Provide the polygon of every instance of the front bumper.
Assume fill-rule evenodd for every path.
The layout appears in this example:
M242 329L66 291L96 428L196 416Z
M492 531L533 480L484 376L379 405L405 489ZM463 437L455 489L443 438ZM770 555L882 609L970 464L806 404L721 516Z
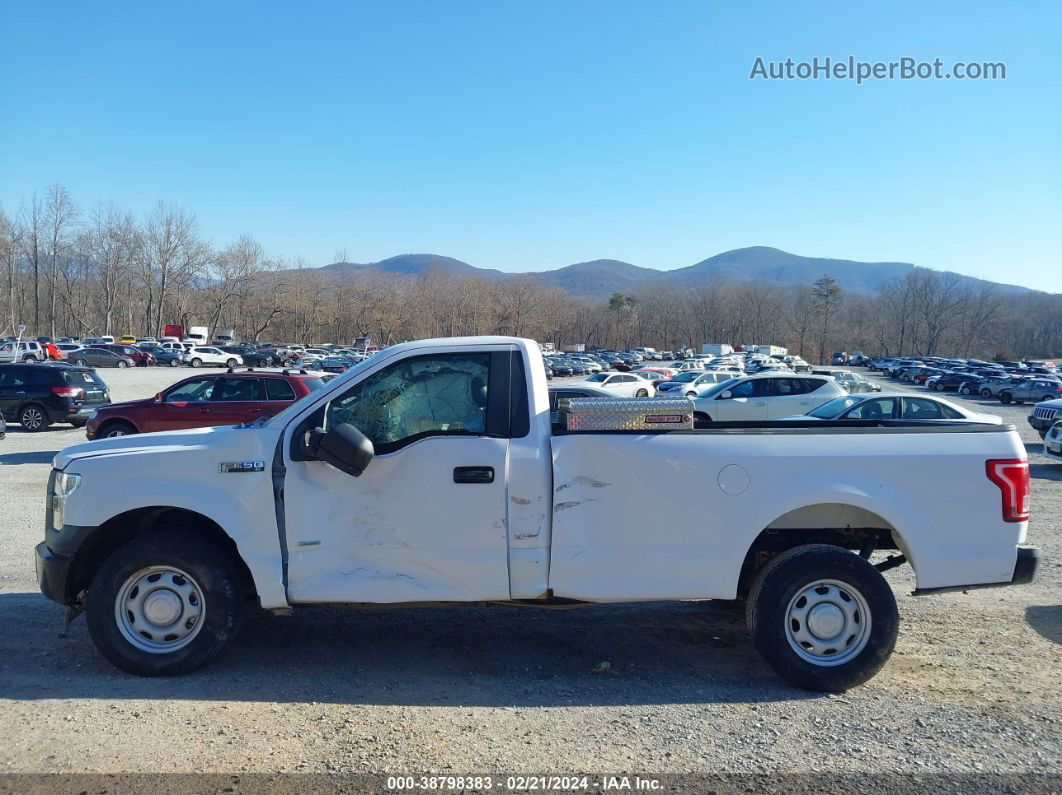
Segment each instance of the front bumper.
M1037 417L1033 415L1028 415L1028 422L1030 426L1039 431L1045 431L1051 427L1059 417L1045 418Z
M70 568L73 562L73 555L63 555L55 552L48 547L46 542L41 542L35 548L35 561L36 575L40 590L47 598L60 604L68 604L73 600L73 596L68 596L68 585Z
M916 589L912 595L922 595L987 588L1026 584L1031 583L1035 578L1039 569L1041 558L1041 553L1038 547L1021 545L1017 549L1015 564L1011 581L968 585L946 586L945 587Z

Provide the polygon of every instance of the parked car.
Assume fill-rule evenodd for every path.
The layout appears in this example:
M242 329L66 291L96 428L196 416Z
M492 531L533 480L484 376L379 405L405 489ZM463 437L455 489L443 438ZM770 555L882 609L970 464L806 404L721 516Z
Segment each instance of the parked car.
M182 361L192 367L197 368L207 365L214 365L230 368L238 366L244 363L240 354L226 353L214 346L192 346L182 357Z
M88 439L108 438L133 434L201 427L234 425L272 416L291 403L324 386L324 380L317 375L258 371L240 371L197 375L179 382L149 399L112 404L97 410L88 418L86 433Z
M548 387L549 408L551 419L551 423L556 424L559 420L559 401L564 399L583 398L615 398L614 393L603 388L591 386L585 383L580 384L552 385Z
M734 379L736 374L723 371L711 371L707 372L692 370L679 373L671 379L656 384L658 394L662 397L674 397L685 396L694 397L705 388Z
M1062 398L1062 382L1044 379L1029 379L999 391L999 397L1002 403L1044 402Z
M940 392L949 391L959 391L965 388L967 391L963 394L974 394L979 393L981 383L984 379L980 376L971 374L953 373L945 373L945 374L927 379L925 383L926 387Z
M26 430L32 432L40 431L55 423L68 423L77 427L84 426L90 415L97 407L111 403L107 386L92 369L60 364L36 364L15 363L0 365L0 411L7 420L19 423Z
M117 344L119 344L131 346L136 345L137 341L138 341L136 337L132 335L124 335L117 340Z
M701 392L694 400L696 405L695 420L700 427L709 422L755 420L762 420L806 413L831 400L848 394L834 379L826 376L765 373L730 380Z
M1062 419L1062 399L1050 399L1036 404L1028 417L1029 424L1040 433L1041 438L1045 437L1048 430L1057 420Z
M44 362L47 357L43 344L35 340L29 341L18 342L10 341L0 345L0 363L7 362Z
M115 367L120 368L135 367L136 363L133 359L104 348L87 347L74 352L67 357L68 362L81 367Z
M834 399L801 416L782 418L788 420L812 418L822 420L931 420L972 422L997 425L1002 424L1002 419L995 415L973 412L962 406L940 398L914 395L907 393L896 394L854 395Z
M616 396L627 397L652 397L657 393L653 382L639 376L633 372L625 373L601 372L589 377L584 383L607 391Z
M133 361L135 366L144 367L155 364L155 357L150 351L142 350L134 346L120 344L116 344L110 345L105 345L93 346L108 350L121 356L127 357Z
M987 398L998 397L1000 392L1005 389L1021 384L1026 378L1019 376L1006 375L986 378L979 385L979 394L983 397Z
M1029 517L1029 467L1021 439L1010 426L833 427L816 421L687 433L550 432L547 389L537 369L538 346L524 339L489 337L470 340L422 340L390 347L369 366L351 371L260 426L203 429L103 440L68 447L53 458L44 534L34 553L39 588L50 600L86 612L88 634L105 659L128 673L157 676L190 672L221 655L247 609L283 611L302 604L514 601L542 605L690 599L745 599L752 645L788 682L811 690L842 691L866 682L887 662L899 634L896 593L881 571L909 561L916 594L1026 583L1036 578L1041 552L1025 543ZM755 380L829 380L803 375L751 377ZM868 561L870 552L903 549L890 560ZM77 657L78 632L65 653ZM303 654L328 654L325 642Z
M240 357L242 364L255 367L272 367L281 365L281 357L277 354L269 350L264 350L258 349L248 346L225 346L218 349L227 354L234 354Z
M77 351L82 350L83 346L78 343L68 342L55 343L55 346L63 360L68 360L71 354Z
M1044 436L1044 456L1058 461L1062 461L1062 420L1056 420L1049 430Z

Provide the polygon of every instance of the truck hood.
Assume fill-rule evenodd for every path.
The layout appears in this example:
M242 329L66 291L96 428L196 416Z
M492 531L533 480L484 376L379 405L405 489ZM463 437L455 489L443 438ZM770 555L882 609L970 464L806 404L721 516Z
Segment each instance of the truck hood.
M97 458L125 456L138 457L146 455L201 454L203 461L197 461L194 465L208 464L211 458L240 460L241 456L261 455L261 451L274 445L279 431L266 428L241 428L226 426L188 429L108 438L66 447L53 458L53 467L62 471L73 462ZM138 458L129 464L137 467L150 466L149 462ZM270 439L260 438L266 434Z

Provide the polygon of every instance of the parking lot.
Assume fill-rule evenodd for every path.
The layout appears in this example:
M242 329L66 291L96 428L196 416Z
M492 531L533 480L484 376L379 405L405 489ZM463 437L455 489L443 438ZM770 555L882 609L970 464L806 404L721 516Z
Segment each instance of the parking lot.
M1058 771L1062 757L1062 466L1043 457L1040 436L1027 425L1028 407L947 395L1016 425L1029 453L1033 481L1030 541L1041 546L1045 561L1034 585L914 598L909 568L887 572L899 600L902 622L896 654L869 684L841 695L815 695L785 685L758 659L746 635L743 611L721 602L681 602L541 610L495 607L344 610L330 608L298 609L292 617L252 616L222 661L187 677L142 679L118 672L95 653L81 618L62 636L62 609L37 593L32 550L43 534L45 487L53 454L65 446L84 441L84 431L60 426L32 435L11 424L0 452L0 700L0 770L11 772L374 772L463 774L488 771L674 773L1021 773ZM191 373L188 369L100 370L116 401L150 396ZM698 499L700 495L654 494L648 500ZM890 392L911 389L873 375Z

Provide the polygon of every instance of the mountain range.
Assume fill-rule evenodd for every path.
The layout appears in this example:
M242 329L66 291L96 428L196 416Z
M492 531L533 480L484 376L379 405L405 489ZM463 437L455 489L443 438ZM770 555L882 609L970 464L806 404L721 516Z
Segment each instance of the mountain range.
M458 259L434 254L403 254L373 263L336 262L322 267L321 271L351 278L360 271L371 269L396 275L420 276L434 270L449 275L496 279L528 277L580 297L605 298L617 292L630 293L655 283L671 286L684 286L716 280L769 282L783 285L810 284L825 273L835 278L843 289L856 293L872 294L891 279L904 276L919 267L911 263L895 262L870 262L801 256L770 247L756 246L726 251L686 267L664 270L638 266L620 260L602 259L573 264L559 269L518 273L503 272L495 269L477 267ZM960 280L971 285L990 284L1005 293L1030 292L1029 288L992 282L958 274Z

